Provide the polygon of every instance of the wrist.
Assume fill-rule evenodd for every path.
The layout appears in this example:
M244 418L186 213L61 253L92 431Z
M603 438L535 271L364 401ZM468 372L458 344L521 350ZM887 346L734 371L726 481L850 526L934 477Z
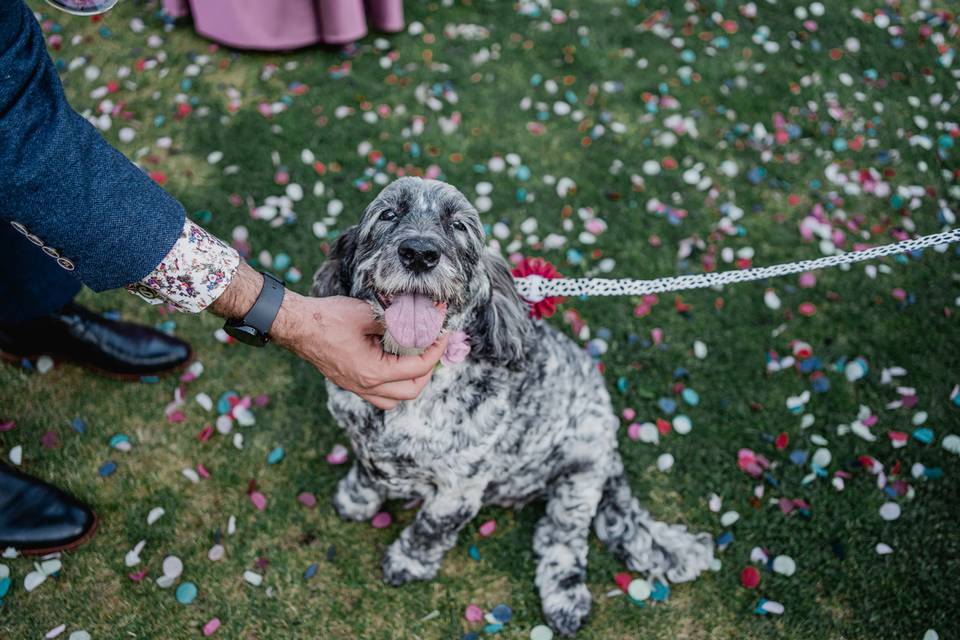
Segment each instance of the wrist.
M298 338L304 333L304 309L305 297L292 291L287 290L270 332L270 336L272 341L282 347L289 349L298 342Z
M230 283L224 291L208 308L214 314L227 319L236 319L243 318L254 305L263 287L264 277L245 262L241 261Z

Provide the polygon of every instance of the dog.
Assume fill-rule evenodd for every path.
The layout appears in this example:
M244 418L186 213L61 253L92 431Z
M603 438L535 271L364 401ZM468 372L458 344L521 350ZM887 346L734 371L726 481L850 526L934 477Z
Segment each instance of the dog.
M684 526L656 522L632 495L617 448L618 425L604 381L587 352L544 321L530 319L528 305L518 296L506 261L486 246L484 229L475 207L452 185L432 180L404 177L386 186L364 212L359 223L340 235L314 278L313 296L343 295L367 301L386 327L384 349L394 353L417 353L430 345L441 331L468 335L470 354L461 362L441 365L419 397L384 412L328 382L330 412L349 436L357 460L337 487L333 503L342 519L368 521L387 499L422 499L416 518L389 547L382 560L383 580L392 585L435 578L445 553L454 546L459 532L486 505L518 508L538 498L546 498L545 513L536 526L533 544L537 563L535 580L545 619L559 634L573 635L591 611L591 595L585 583L589 528L633 571L673 582L690 581L712 564L714 546L709 535L689 533Z

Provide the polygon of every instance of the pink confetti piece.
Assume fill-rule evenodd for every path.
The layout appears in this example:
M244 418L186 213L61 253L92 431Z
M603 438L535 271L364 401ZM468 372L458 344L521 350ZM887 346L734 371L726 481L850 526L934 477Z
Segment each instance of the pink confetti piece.
M221 622L218 617L214 617L205 624L202 629L204 636L211 636L221 627Z
M372 526L377 529L382 529L388 527L392 522L392 516L387 512L379 512L372 518L371 523Z
M478 622L483 620L484 614L483 610L479 607L472 604L467 606L464 615L465 619L470 622Z
M492 535L495 531L497 525L495 520L488 520L482 524L479 528L479 534L483 537L488 537Z
M317 503L316 497L312 493L308 492L302 492L297 496L297 500L303 505L308 508L314 508Z
M339 465L344 463L348 460L349 451L346 447L340 444L335 444L331 451L327 454L326 459L327 462L332 465Z
M257 491L252 491L249 495L251 501L255 506L258 510L263 511L266 507L267 500L265 496L261 492Z

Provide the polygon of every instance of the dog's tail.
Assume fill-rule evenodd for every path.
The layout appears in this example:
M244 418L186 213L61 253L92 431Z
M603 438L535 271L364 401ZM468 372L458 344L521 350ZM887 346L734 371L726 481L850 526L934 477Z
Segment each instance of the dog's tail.
M649 513L632 494L623 472L622 462L617 454L612 475L607 479L594 523L597 535L630 570L644 574L651 578L663 578L674 583L691 581L712 564L714 546L710 534L692 534L682 525L670 525L652 519Z

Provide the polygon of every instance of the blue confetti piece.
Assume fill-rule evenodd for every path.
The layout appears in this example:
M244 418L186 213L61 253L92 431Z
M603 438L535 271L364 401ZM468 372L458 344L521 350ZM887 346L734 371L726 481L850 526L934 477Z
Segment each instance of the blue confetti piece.
M84 434L86 430L86 424L84 420L80 417L76 417L71 421L71 426L76 432L80 434Z
M119 433L121 434L116 434L110 438L109 445L110 447L115 448L122 443L129 442L129 437L125 434Z
M942 468L936 467L931 468L924 468L924 476L930 479L938 479L942 477L943 473Z
M508 623L512 617L512 609L508 605L502 604L498 604L493 609L491 613L496 620L501 623Z
M140 382L146 384L153 384L159 382L159 377L155 375L148 376L141 376Z
M277 464L284 458L285 454L283 447L276 447L268 454L267 459L268 464Z
M892 487L894 486L888 484L884 488L884 492L891 498L896 498L897 496L896 490Z
M756 608L755 607L754 613L764 616L768 615L768 613L763 607L768 600L764 598L761 598Z
M696 406L699 404L700 400L698 393L694 390L690 388L685 388L681 394L684 401L688 404L692 406Z
M804 465L808 458L808 452L801 450L795 450L788 456L791 462L796 465Z
M479 635L477 632L471 631L466 633L462 636L462 640L479 640Z
M184 582L176 588L175 596L178 602L185 605L191 604L196 598L198 594L198 588L193 582Z
M830 388L830 384L829 379L825 376L818 373L817 377L811 378L812 388L814 392L819 393L826 393Z
M503 629L503 624L497 623L493 624L489 624L484 626L483 631L488 634L495 634Z
M668 415L672 415L676 410L677 405L673 399L667 398L660 398L657 402L658 406L662 412Z
M929 444L933 441L934 437L934 433L932 429L928 428L919 428L913 432L913 438L924 444Z
M314 562L309 565L304 574L304 578L307 580L311 579L317 572L318 568L318 563Z
M291 259L289 255L281 252L274 256L273 264L273 268L276 270L281 271L289 267L291 263Z
M729 532L725 532L718 537L716 541L718 547L723 547L729 545L733 541L734 537L732 532L727 531Z
M217 412L222 415L229 413L232 407L230 402L231 398L238 398L239 396L235 391L227 391L220 396L217 403Z
M2 599L8 592L10 588L11 584L11 580L9 577L5 577L0 580L0 599Z
M651 592L651 598L653 601L662 602L668 599L670 592L669 586L665 583L661 582L658 580L653 582L653 588Z
M470 558L476 561L481 561L481 556L479 550L476 545L471 545L468 550L468 554Z
M102 477L109 477L116 471L117 467L116 463L112 461L106 461L98 470L98 474Z

